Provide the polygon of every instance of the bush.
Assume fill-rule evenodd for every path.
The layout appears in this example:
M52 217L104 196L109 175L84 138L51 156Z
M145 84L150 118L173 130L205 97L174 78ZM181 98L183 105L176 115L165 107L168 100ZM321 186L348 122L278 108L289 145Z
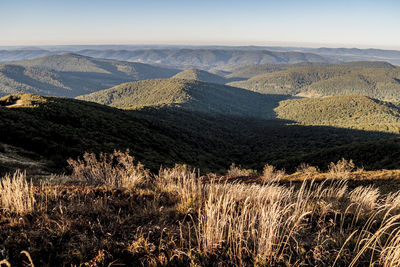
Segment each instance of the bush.
M336 163L331 162L328 168L328 176L329 178L338 179L348 179L350 175L350 173L354 170L355 166L355 165L352 160L349 161L343 158Z
M129 154L129 149L124 153L119 151L115 151L111 154L101 153L97 156L93 153L85 153L82 160L78 158L78 160L68 159L68 163L72 169L72 177L78 181L82 181L90 185L104 185L112 187L134 188L142 186L149 182L150 177L149 172L141 163L135 164L134 161L134 157Z
M320 172L319 168L305 163L301 163L299 167L296 170L296 172L308 175L316 174Z
M228 176L235 177L244 177L255 176L257 175L257 171L256 170L248 169L243 169L239 166L237 167L233 162L229 169L227 173Z
M286 173L282 170L276 170L274 166L270 165L265 165L263 169L263 175L261 176L261 180L265 183L274 182L278 182L285 174Z

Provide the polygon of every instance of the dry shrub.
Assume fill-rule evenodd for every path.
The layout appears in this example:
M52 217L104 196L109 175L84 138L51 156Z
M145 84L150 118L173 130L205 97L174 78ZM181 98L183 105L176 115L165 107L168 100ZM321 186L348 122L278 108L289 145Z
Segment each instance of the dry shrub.
M237 166L233 163L232 163L227 173L228 176L233 177L244 177L255 176L257 175L257 171L256 170L240 168L242 167L238 166Z
M284 177L285 173L283 170L276 170L274 166L270 165L265 165L263 169L263 174L261 177L262 182L264 183L277 182L281 180Z
M72 169L72 178L90 185L104 185L112 187L118 187L129 188L131 189L145 185L149 182L149 171L145 169L141 163L135 164L134 161L134 157L129 154L129 150L125 151L127 152L115 151L111 154L101 153L97 156L93 153L85 153L82 161L79 157L78 160L68 159L68 163Z
M194 169L190 169L187 165L181 165L177 164L174 168L165 168L160 169L158 177L156 179L156 183L160 190L169 192L176 196L178 199L177 211L181 213L186 214L195 211L200 207L203 200L203 185L198 175Z
M26 173L20 171L16 171L13 176L7 175L0 181L0 208L7 212L19 214L24 214L32 212L34 209L35 200L34 189L31 181L29 184L26 180Z
M331 162L328 168L328 177L334 179L348 179L350 175L350 173L354 170L355 166L355 165L352 160L349 161L343 158L336 163Z
M312 166L306 163L301 163L297 169L296 168L296 172L308 175L318 174L320 171L318 167Z

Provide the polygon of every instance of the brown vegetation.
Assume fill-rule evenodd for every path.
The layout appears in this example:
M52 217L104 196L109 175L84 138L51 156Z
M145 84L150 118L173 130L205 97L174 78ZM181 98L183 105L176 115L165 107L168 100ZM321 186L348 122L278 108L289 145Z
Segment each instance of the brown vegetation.
M142 165L134 163L134 159L129 154L116 151L112 154L85 154L82 160L70 160L74 175L67 181L62 177L63 185L54 185L54 179L34 186L27 182L24 174L19 172L2 180L1 208L0 217L0 251L3 263L20 264L31 257L33 263L42 266L65 265L101 266L122 265L156 265L203 266L207 265L266 266L280 265L359 266L371 265L394 266L400 263L400 191L387 193L376 185L354 185L351 176L358 171L350 173L345 179L315 179L320 173L310 166L302 165L297 174L304 178L301 182L290 182L290 176L267 165L262 176L258 178L250 177L243 181L230 181L233 176L219 177L212 175L200 177L199 172L184 165L177 165L173 168L160 170L158 175L151 175ZM351 166L350 161L343 160L333 166ZM237 174L242 174L236 166ZM332 174L325 173L326 178Z

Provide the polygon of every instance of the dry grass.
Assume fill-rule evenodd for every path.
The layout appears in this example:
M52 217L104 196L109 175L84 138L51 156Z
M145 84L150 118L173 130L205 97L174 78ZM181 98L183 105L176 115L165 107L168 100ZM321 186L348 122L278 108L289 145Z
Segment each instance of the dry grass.
M13 176L8 175L2 178L0 182L0 207L3 211L12 213L21 214L31 213L34 209L35 200L34 193L34 189L32 183L28 183L26 179L26 175L24 172L16 171Z
M374 188L371 186L366 187L362 186L359 186L349 193L349 198L351 202L361 206L363 208L367 210L372 210L376 207L378 198L380 196L378 188Z
M133 169L147 177L151 175L124 153L118 153L97 157L87 154L82 161L71 162L76 165L75 180L84 181L84 185L57 185L56 181L64 181L67 177L55 177L37 186L27 183L25 175L20 172L4 178L1 184L2 209L0 213L0 259L4 258L3 263L17 265L27 258L19 253L23 250L31 256L30 263L52 266L62 263L68 265L105 266L116 264L151 266L220 266L224 265L235 266L398 266L400 262L400 191L384 195L378 186L362 185L354 186L349 179L335 179L315 180L305 166L302 171L305 178L300 183L291 183L277 179L282 173L269 166L265 169L269 177L263 182L231 182L212 176L202 179L197 171L184 165L161 169L152 182L126 183L120 178ZM335 172L350 170L337 168ZM124 190L126 186L133 190Z
M173 168L165 169L160 169L159 174L156 179L156 184L161 191L169 192L173 195L178 199L177 210L179 212L185 214L196 212L200 206L203 200L203 189L204 187L198 175L195 170L191 170L187 165L177 165Z

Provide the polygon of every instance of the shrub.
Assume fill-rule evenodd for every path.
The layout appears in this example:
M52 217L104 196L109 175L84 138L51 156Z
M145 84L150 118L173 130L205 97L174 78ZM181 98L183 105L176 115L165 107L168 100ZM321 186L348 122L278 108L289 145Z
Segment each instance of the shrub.
M129 149L125 152L115 151L111 154L101 153L97 156L93 153L85 153L82 160L78 158L78 160L68 159L68 163L72 169L72 177L77 180L85 182L86 184L95 185L104 185L112 187L134 188L142 186L149 182L149 171L145 169L141 163L135 164L134 161L134 157L129 154Z
M305 163L301 163L299 167L296 169L296 173L297 172L308 175L316 174L320 172L319 168Z
M227 173L228 176L235 177L244 177L255 176L257 175L257 171L256 170L248 169L244 169L239 166L237 167L233 162L229 169Z
M0 182L0 208L8 212L13 213L20 214L18 215L29 213L33 211L35 202L34 191L32 183L28 183L26 180L26 174L20 171L16 171L12 177L9 175L5 176Z
M348 179L350 175L350 173L354 170L355 166L355 165L352 160L349 161L343 158L336 163L331 162L328 168L328 176L329 178L340 179Z
M286 173L282 170L276 170L274 166L270 165L265 165L263 169L263 176L262 174L261 179L264 183L273 182L278 182L285 174Z

